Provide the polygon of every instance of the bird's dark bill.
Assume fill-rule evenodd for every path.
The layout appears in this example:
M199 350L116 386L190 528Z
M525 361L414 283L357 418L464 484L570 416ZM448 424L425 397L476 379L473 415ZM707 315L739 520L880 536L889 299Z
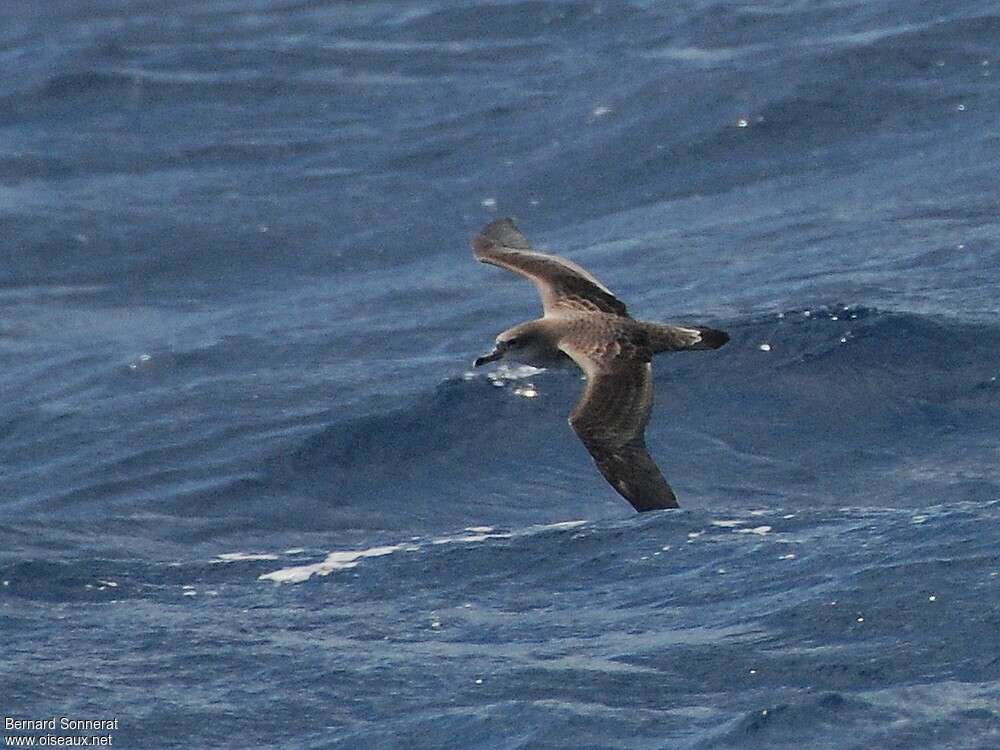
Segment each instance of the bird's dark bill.
M499 347L488 353L478 358L474 361L473 366L476 367L498 360L503 356L503 351Z

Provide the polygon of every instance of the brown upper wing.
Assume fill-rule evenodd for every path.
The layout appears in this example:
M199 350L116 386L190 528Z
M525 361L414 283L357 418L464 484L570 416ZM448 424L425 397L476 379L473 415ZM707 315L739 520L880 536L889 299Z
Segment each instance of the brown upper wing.
M475 257L482 262L501 267L523 276L534 282L540 293L546 315L554 316L567 312L600 312L629 317L626 308L598 279L576 264L564 258L535 251L509 217L492 221L472 241Z
M599 354L570 346L562 347L581 367L587 375L587 386L581 399L570 416L570 423L608 482L640 512L678 507L677 499L647 450L644 440L644 433L653 406L653 388L649 348L640 340L615 341L611 350L606 349Z

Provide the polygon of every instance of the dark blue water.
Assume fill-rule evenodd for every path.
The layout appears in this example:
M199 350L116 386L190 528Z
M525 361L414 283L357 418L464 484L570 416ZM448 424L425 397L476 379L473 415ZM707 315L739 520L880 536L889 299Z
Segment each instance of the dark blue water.
M995 2L928 0L609 2L102 0L11 1L0 8L0 709L14 719L118 719L114 748L1000 748L1000 13ZM469 372L499 331L539 310L531 284L473 261L467 241L484 223L511 214L530 238L589 267L641 317L716 325L733 336L723 350L658 357L650 448L680 496L682 510L637 516L602 479L564 421L582 388L577 374Z

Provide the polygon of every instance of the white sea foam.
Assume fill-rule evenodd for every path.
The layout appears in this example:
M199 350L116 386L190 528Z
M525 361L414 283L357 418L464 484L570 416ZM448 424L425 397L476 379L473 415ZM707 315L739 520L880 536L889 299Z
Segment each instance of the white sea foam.
M346 550L330 552L322 562L305 565L292 566L260 575L257 579L263 581L268 580L280 583L297 583L305 581L315 575L325 576L335 571L354 568L365 558L385 556L400 551L417 551L422 549L428 544L432 546L462 543L476 543L494 539L506 539L518 536L527 536L550 530L569 529L583 525L586 521L578 520L531 526L517 532L497 531L492 527L480 526L467 527L464 531L469 533L432 539L427 543L404 543L359 550ZM268 558L258 557L242 557L233 559L277 559L276 555Z
M737 533L752 534L763 536L772 531L772 527L767 525L763 525L757 527L742 529L736 529Z
M487 372L487 378L496 383L502 383L505 381L514 381L529 378L544 371L544 368L537 368L529 365L517 364L512 365L502 361L494 370Z
M725 528L733 528L741 525L743 521L736 519L726 519L722 520L712 520L712 525Z
M267 553L258 553L235 552L231 553L225 553L217 555L217 559L211 562L217 563L241 561L264 560L275 560L280 559L278 555Z
M362 550L344 551L336 551L331 553L321 562L309 565L295 566L281 569L260 575L257 580L270 580L281 583L295 583L305 581L315 575L325 576L337 570L341 570L355 567L361 559L387 555L398 551L419 549L417 545L405 544L377 547Z
M452 537L443 537L432 540L430 544L437 545L456 543L468 543L485 541L489 539L494 539L509 538L514 535L510 533L502 533L490 533L468 534Z

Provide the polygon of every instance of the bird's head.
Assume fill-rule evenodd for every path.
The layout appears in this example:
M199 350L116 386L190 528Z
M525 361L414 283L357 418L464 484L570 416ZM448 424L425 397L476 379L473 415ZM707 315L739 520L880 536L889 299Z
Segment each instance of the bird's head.
M540 343L540 336L534 321L517 325L503 332L497 336L495 345L492 351L476 359L473 366L477 367L495 361L507 359L525 362L524 355L534 350Z

